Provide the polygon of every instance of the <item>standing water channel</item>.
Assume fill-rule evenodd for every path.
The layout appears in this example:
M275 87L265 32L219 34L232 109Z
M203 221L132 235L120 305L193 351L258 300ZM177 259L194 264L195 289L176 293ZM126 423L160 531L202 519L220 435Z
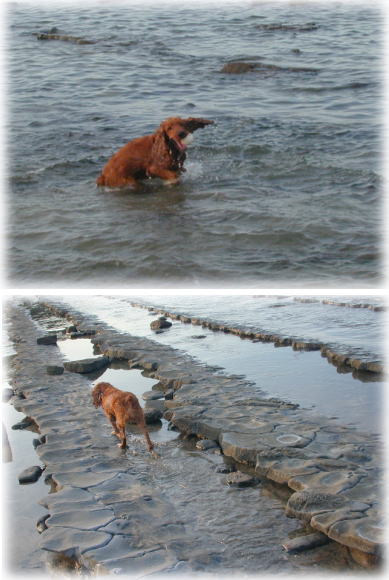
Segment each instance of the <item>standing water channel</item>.
M168 422L163 419L158 424L150 425L150 434L160 457L158 461L150 462L142 437L134 428L128 427L129 439L128 461L133 465L133 469L144 481L158 489L175 507L193 541L193 549L190 557L192 569L197 572L254 574L259 573L290 573L306 570L329 571L344 571L350 569L351 564L338 544L333 543L298 554L291 555L282 550L282 544L288 539L307 532L299 521L285 516L284 506L289 494L286 489L260 479L253 486L242 488L227 485L225 472L235 466L221 455L211 450L203 451L196 448L196 439L185 439L177 432L169 429ZM274 384L281 377L294 375L294 382L300 385L300 397L304 391L302 377L317 372L314 365L319 364L329 373L324 375L324 381L331 377L333 382L341 382L347 392L352 384L362 388L377 388L381 383L364 384L352 378L351 374L340 374L316 353L294 353L289 349L274 349L273 345L258 344L202 329L201 334L190 325L176 323L172 333L153 334L152 339L175 342L174 346L209 344L202 349L201 360L206 364L226 361L234 351L236 361L241 360L241 373L249 374L250 349L254 347L265 351L272 347L259 364L263 370L264 384L268 385L272 374ZM130 307L128 303L96 297L95 301L73 298L70 302L76 308L96 315L109 324L136 335L147 334L151 319L147 310ZM127 368L123 362L113 362L108 369L90 377L91 387L101 380L109 382L122 389L135 393L144 407L143 393L152 390L157 381L146 376L140 370ZM99 356L89 339L68 339L58 340L58 345L65 360L75 360ZM63 323L59 318L41 318L36 322L47 330L59 329ZM283 374L278 356L289 356L289 364L295 361L294 367ZM358 416L354 414L346 417L350 423L358 424ZM200 354L197 346L192 350L198 358ZM321 374L317 385L323 387L323 378ZM311 399L307 399L307 406L314 407ZM226 351L226 341L233 341ZM106 430L111 429L107 421Z

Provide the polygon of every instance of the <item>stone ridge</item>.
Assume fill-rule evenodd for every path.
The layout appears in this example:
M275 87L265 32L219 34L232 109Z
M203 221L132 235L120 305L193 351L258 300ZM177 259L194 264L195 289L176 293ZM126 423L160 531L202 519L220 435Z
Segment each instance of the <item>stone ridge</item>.
M330 538L349 548L353 557L366 566L376 562L382 552L384 536L382 494L383 484L383 461L381 455L381 445L378 436L361 433L355 429L339 425L336 421L315 415L292 404L275 399L266 398L253 391L251 384L240 377L215 374L212 368L202 365L187 355L160 343L118 332L101 323L96 328L94 317L84 316L72 309L51 302L47 305L52 311L73 321L81 331L92 328L97 331L91 342L99 346L102 354L110 359L123 358L134 367L147 370L149 376L159 380L161 390L174 390L174 398L165 401L166 410L165 415L181 432L216 441L225 455L252 467L258 475L287 486L292 492L286 507L287 514L301 519Z
M56 493L50 493L39 502L49 511L36 525L41 534L41 548L47 553L48 567L54 567L60 562L65 561L79 571L98 574L115 573L129 574L139 570L143 575L171 572L180 563L182 550L195 541L185 529L173 505L162 497L159 491L132 473L131 455L122 452L114 443L110 428L101 410L96 410L91 403L90 381L82 375L67 371L60 375L48 375L46 365L59 365L63 358L55 345L37 344L38 328L23 308L11 307L8 317L10 324L10 336L16 352L12 357L9 370L10 380L14 394L10 401L18 411L25 413L39 427L40 437L35 448L44 467L45 480ZM156 461L146 452L143 441L139 441L139 453L144 453L147 461Z
M195 325L199 325L210 330L233 334L237 336L255 341L268 342L272 342L277 347L282 347L291 346L294 350L307 351L320 351L322 356L327 358L329 362L338 368L348 368L353 371L377 374L384 374L384 369L383 364L378 361L367 361L344 354L338 353L324 343L320 342L308 341L301 340L291 337L287 337L266 332L258 332L252 329L241 326L233 326L197 317L193 317L182 314L169 312L164 309L147 306L140 303L132 302L131 306L148 310L172 319Z

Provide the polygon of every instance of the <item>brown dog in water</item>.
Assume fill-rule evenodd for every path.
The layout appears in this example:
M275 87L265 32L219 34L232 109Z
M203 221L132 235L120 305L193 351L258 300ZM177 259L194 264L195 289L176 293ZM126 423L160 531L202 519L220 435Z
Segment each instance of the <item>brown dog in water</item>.
M123 449L127 448L126 437L126 422L135 423L142 431L145 437L148 449L151 453L154 447L147 430L143 411L136 396L129 392L125 392L116 388L109 383L101 382L92 389L92 398L94 406L97 408L101 406L112 425L114 430L112 433L116 435L122 441L118 445Z
M213 123L213 121L201 118L190 118L184 119L177 117L172 117L162 122L156 132L130 141L111 157L103 169L96 182L100 186L114 187L133 186L140 180L155 177L161 178L168 184L173 184L177 182L180 175L185 170L183 166L186 156L186 149L193 139L192 132Z

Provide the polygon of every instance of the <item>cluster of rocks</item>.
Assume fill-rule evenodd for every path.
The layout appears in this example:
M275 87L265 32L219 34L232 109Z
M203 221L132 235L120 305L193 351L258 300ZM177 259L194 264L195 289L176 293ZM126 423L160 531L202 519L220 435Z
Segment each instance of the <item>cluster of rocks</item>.
M132 306L149 310L162 315L164 318L168 317L188 324L199 325L210 330L223 332L239 336L240 338L263 342L272 342L277 347L291 347L297 351L320 351L321 355L327 358L329 362L338 368L343 370L348 369L361 373L365 372L372 375L376 374L379 375L383 374L384 370L383 364L379 361L374 361L364 360L345 354L336 352L326 344L321 342L301 340L296 338L281 336L277 334L256 331L252 329L238 326L237 327L197 317L193 317L182 314L169 312L163 309L158 309L139 303L132 302Z
M318 532L346 547L350 555L363 566L374 565L381 556L384 538L383 510L381 495L383 472L380 442L378 436L360 433L326 418L314 416L292 404L254 394L250 384L240 377L221 375L166 345L115 331L91 317L85 317L61 304L51 302L46 305L54 313L72 320L81 330L92 329L96 331L92 341L109 361L121 359L132 368L139 368L158 381L157 390L164 395L154 403L161 403L165 418L182 433L196 436L204 449L213 447L239 464L246 464L256 477L266 478L287 487L291 493L286 506L286 514L301 519ZM120 544L119 559L126 559L132 544L128 537L124 543L115 534L122 535L125 522L120 520L125 511L115 511L116 502L124 506L122 499L112 499L112 494L132 493L138 482L134 480L121 483L121 478L128 475L122 463L113 454L111 441L105 442L101 427L96 422L96 414L89 401L89 391L81 381L84 375L66 373L57 377L54 390L52 384L32 384L25 372L22 378L24 399L19 402L26 413L35 418L47 441L36 448L57 489L67 495L52 494L46 503L50 510L50 517L45 520L47 528L43 533L42 547L49 551L72 555L77 544L77 559L93 556L109 570L117 563L110 548ZM250 485L250 478L237 472L228 476L227 485ZM61 394L62 407L53 404L53 390ZM31 344L21 343L18 347L22 353L30 352ZM41 349L53 353L52 347L35 345L42 360ZM101 487L108 490L105 496L95 495ZM172 555L168 564L165 559L163 563L167 567L175 560ZM104 446L104 458L99 455ZM138 509L143 505L139 498Z

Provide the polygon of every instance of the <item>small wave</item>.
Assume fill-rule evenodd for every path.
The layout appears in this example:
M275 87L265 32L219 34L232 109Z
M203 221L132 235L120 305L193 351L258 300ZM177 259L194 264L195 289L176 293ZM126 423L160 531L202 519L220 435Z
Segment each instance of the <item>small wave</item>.
M288 91L293 92L322 93L327 92L349 90L364 89L372 86L372 83L364 82L353 82L342 85L330 86L319 86L305 87L307 86L301 87L291 87Z

